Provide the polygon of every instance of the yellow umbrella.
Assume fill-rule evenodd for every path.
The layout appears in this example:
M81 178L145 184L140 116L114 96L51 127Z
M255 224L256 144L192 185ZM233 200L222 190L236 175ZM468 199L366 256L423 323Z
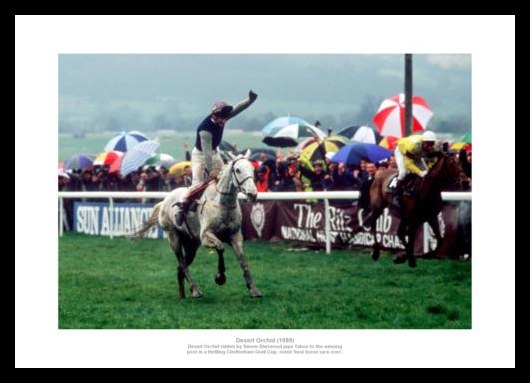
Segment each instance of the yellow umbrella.
M347 144L348 140L341 136L331 136L331 137L320 139L317 141L310 143L302 150L301 155L307 159L312 162L318 160L324 160L325 153L332 152L337 152L341 148Z
M191 161L183 161L178 163L177 163L170 167L169 172L169 174L175 175L180 176L178 175L183 175L185 168L189 166L190 168L192 165Z
M455 142L457 143L453 143L450 147L450 149L457 151L463 148L467 150L465 151L470 151L471 149L471 144L470 144L466 142Z

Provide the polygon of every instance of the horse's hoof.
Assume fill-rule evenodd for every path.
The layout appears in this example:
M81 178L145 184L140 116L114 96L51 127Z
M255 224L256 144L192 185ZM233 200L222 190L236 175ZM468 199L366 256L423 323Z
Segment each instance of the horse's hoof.
M254 287L251 287L250 292L251 297L254 298L262 298L263 296L261 292L258 288Z
M221 286L225 284L226 282L226 278L225 274L222 274L218 273L215 278L215 281L217 285Z
M406 258L407 257L403 256L396 255L395 257L394 255L393 262L395 264L402 264L406 262Z
M372 257L373 261L378 261L380 257L380 252L378 251L373 251L372 253Z
M194 289L193 291L192 289L192 298L197 299L201 298L203 297L203 293L199 290L198 289Z
M414 268L416 268L417 265L416 260L415 258L411 258L413 259L409 259L408 262L409 267Z

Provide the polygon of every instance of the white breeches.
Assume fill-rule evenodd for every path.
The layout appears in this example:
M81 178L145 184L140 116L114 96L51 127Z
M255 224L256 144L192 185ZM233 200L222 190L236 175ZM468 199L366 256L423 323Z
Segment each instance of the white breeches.
M409 172L405 165L404 158L404 157L400 150L396 146L394 153L398 170L398 180L402 181Z
M190 192L207 181L205 171L206 170L205 163L205 157L203 153L195 147L191 152L192 172L192 184L190 188ZM215 171L218 175L223 168L224 164L219 153L220 152L215 151L212 156L213 169L209 169Z

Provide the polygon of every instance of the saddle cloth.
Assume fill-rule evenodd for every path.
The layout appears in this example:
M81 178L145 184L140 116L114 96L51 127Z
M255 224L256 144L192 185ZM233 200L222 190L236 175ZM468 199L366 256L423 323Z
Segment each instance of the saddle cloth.
M403 195L413 196L416 194L417 186L421 179L421 178L413 174L408 174L405 178L403 182ZM388 180L385 192L395 194L395 190L397 185L397 178L398 174L390 176L389 180Z

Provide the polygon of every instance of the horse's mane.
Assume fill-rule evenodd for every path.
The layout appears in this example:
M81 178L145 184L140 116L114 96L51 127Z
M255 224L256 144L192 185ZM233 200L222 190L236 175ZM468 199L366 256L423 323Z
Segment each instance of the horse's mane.
M231 165L238 160L244 159L248 161L248 158L241 154L240 154L236 157L235 157L226 163L225 163L223 167L220 171L218 176L218 180L219 180L225 176L225 174L230 167L230 165Z
M218 179L220 179L224 176L226 172L229 167L229 166L232 162L233 161L229 161L227 164L226 162L220 171L219 174Z

